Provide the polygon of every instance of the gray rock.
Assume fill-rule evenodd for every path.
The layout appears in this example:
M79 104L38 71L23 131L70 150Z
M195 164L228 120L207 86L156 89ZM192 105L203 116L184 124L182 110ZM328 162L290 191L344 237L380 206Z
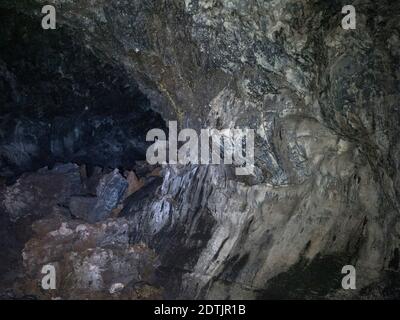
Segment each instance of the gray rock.
M102 59L119 63L136 78L141 89L166 119L177 120L182 127L199 128L205 126L220 128L247 127L257 130L255 151L258 179L240 180L229 174L223 166L188 167L183 170L167 166L161 192L141 207L132 203L132 240L153 247L160 257L165 276L159 282L168 286L171 297L202 298L362 298L366 294L378 298L398 298L400 231L400 115L399 110L400 56L399 1L353 0L357 13L357 30L342 30L340 22L342 16L340 1L312 0L253 1L213 0L161 0L111 1L95 0L84 3L71 1L53 0L52 4L63 7L58 13L64 26L101 54ZM357 272L357 290L344 292L340 287L341 267L347 264L355 265ZM101 219L117 201L119 191L101 205L93 220ZM22 164L31 153L22 153ZM30 8L20 8L30 14Z
M112 210L117 206L119 202L122 198L128 186L128 183L124 177L120 174L118 169L115 169L114 171L106 175L100 180L96 190L97 190L97 201L94 207L88 215L88 221L95 222L106 219L110 215Z
M89 217L98 200L97 197L83 196L72 196L69 203L69 207L71 214L75 217L77 217L87 221L89 220Z
M49 214L53 212L57 206L62 206L67 205L71 196L75 194L79 194L81 190L81 184L79 170L79 166L72 164L57 165L51 170L44 168L35 173L30 173L22 175L14 184L5 188L3 199L4 206L12 221L16 221L21 218L29 215L38 218Z
M89 222L93 223L107 219L111 214L113 209L116 208L119 202L123 200L123 196L128 186L128 183L124 177L119 173L118 168L112 172L103 176L98 179L98 183L96 189L96 196L77 196L71 197L69 204L69 208L72 215Z

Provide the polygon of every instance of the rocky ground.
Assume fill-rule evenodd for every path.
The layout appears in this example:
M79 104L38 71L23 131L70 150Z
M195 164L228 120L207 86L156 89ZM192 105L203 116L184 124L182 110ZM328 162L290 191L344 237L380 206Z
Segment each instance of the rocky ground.
M2 224L3 238L23 236L22 233L28 230L29 234L21 241L15 241L14 248L17 242L22 248L20 257L6 257L2 264L1 290L2 297L17 298L31 297L33 299L157 299L163 296L163 287L155 286L156 270L159 265L157 254L144 243L132 243L130 238L131 222L120 215L125 203L139 190L153 184L152 192L157 191L153 181L159 178L159 168L141 167L143 176L137 176L134 170L122 173L117 170L103 170L98 167L93 168L92 174L88 177L86 167L73 164L58 164L50 170L46 167L34 173L24 174L12 185L2 187L2 215L12 221L13 225L26 225L25 230L5 230ZM57 277L57 289L48 291L41 289L42 267L48 264L55 266ZM7 242L2 247L6 249Z
M2 187L1 218L2 251L4 283L13 283L15 296L49 297L34 286L41 263L55 262L62 274L60 288L52 298L138 297L248 299L289 298L371 298L376 299L399 298L400 203L399 112L400 90L400 3L396 1L353 0L357 15L357 29L345 30L341 27L342 9L349 1L299 0L244 1L240 0L145 0L91 1L40 0L4 1L0 5L6 17L10 12L23 20L19 24L3 23L1 32L9 45L2 45L0 65L2 122L0 140L1 175L7 180ZM141 173L134 163L143 156L143 132L162 124L164 119L178 121L180 128L251 128L255 130L255 175L246 178L235 176L229 166L208 165L164 166L161 175ZM40 7L52 3L57 9L59 29L51 34L22 26L40 26ZM357 271L357 290L343 290L341 286L341 266L354 265ZM98 129L95 119L114 123L102 129L92 145L89 133ZM44 78L49 74L62 85L59 91L51 81L28 81L34 74ZM27 50L42 63L38 70L34 59L25 59ZM8 268L9 264L21 259L21 251L24 259L19 268ZM93 102L84 122L80 116L89 102ZM37 171L60 160L67 164ZM57 99L40 99L44 90ZM111 126L122 134L106 135ZM25 281L10 281L26 273ZM136 118L134 122L123 123L129 115ZM49 123L55 129L47 140ZM41 50L31 43L46 43ZM156 119L155 110L163 117L153 122L147 120ZM123 149L135 137L130 150ZM17 121L29 115L29 121ZM129 124L137 130L129 133ZM126 83L133 85L124 92Z

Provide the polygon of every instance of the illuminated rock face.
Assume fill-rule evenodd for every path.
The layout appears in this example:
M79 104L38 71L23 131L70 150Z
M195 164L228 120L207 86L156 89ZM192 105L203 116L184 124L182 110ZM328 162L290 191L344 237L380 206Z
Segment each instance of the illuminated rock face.
M39 14L41 5L50 3L56 6L59 23L76 39L92 49L98 59L117 66L136 81L140 90L148 97L150 106L161 113L165 120L177 120L181 126L197 129L208 126L218 128L247 127L256 130L255 151L255 177L237 177L228 166L165 166L161 188L156 179L126 199L120 214L130 223L130 244L144 243L153 249L160 262L156 283L165 289L168 298L308 298L399 297L398 284L400 234L399 203L400 180L399 173L399 85L400 31L396 15L400 10L400 4L387 1L352 1L357 13L356 30L344 30L341 25L343 1L298 1L292 0L251 2L218 0L178 1L83 1L78 5L73 2L37 0L18 5L21 12L32 15ZM357 290L341 290L341 272L343 265L354 265L357 271ZM3 6L13 6L7 0Z

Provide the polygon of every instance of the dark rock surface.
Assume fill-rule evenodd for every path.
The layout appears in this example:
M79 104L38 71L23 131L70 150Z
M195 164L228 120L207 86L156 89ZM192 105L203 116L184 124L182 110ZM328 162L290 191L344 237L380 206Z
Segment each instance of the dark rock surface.
M2 40L0 44L0 140L0 176L12 177L27 171L34 171L46 165L51 165L57 162L74 162L113 168L120 167L131 168L135 160L143 159L148 143L145 142L145 134L148 128L163 127L163 122L159 115L149 110L150 103L139 89L136 83L122 67L103 61L89 48L73 37L70 29L60 28L56 33L48 33L39 26L36 19L1 8L0 13L0 33Z
M319 0L244 1L223 0L87 1L37 0L17 2L4 1L0 6L13 9L33 17L39 15L41 4L56 5L59 22L73 38L91 49L97 59L123 70L127 78L133 77L140 91L148 97L150 106L161 113L166 120L177 120L181 127L199 128L208 126L218 128L249 127L256 130L256 175L248 180L238 179L224 166L163 167L163 184L148 193L129 196L122 212L129 226L129 246L143 243L154 251L159 263L152 273L169 298L241 298L398 298L400 231L400 163L399 152L400 48L399 1L352 0L357 12L357 29L350 31L341 29L341 9L348 2ZM93 264L107 267L114 277L120 276L113 266L116 261L101 246L71 260L80 266L105 256ZM4 172L14 172L15 163L30 161L34 143L23 143L23 153L16 146L3 151ZM11 62L0 63L1 87L7 89L1 101L13 101L19 97ZM340 287L341 267L348 263L357 268L357 290L345 291ZM31 265L41 264L38 252L42 246L54 251L57 246L51 242L38 242L35 250L27 248ZM4 124L4 137L14 136L16 125ZM34 120L35 132L46 132L45 126ZM67 224L63 230L75 230ZM62 104L59 111L68 110ZM122 265L130 264L122 258ZM98 94L91 91L89 98ZM41 110L37 104L32 110Z
M72 196L69 203L69 208L71 212L72 216L88 221L89 220L89 216L92 210L96 204L97 202L97 198L93 196Z
M158 299L163 297L163 288L157 281L158 255L144 243L131 241L132 234L130 221L119 216L118 208L122 202L128 182L116 169L110 172L94 170L91 177L82 176L83 169L74 164L57 165L51 170L44 168L34 173L24 174L11 186L1 185L0 215L1 254L2 262L0 272L0 297L11 299L32 298L39 299ZM57 269L57 290L50 292L41 289L38 283L42 267L49 263ZM154 178L141 177L148 195L154 194L159 184L154 184ZM88 182L93 183L93 177L97 181L95 197L87 193ZM137 189L132 193L132 197L142 189Z
M65 165L58 165L50 171L46 168L40 170L36 173L24 174L12 185L5 188L3 196L3 203L6 211L12 221L16 221L21 218L30 215L37 217L42 217L57 210L57 207L61 207L67 205L71 196L75 194L80 194L81 190L81 180L78 165L67 164Z
M112 210L116 207L122 198L128 186L128 183L125 178L121 176L117 169L106 175L99 181L99 185L97 187L97 194L98 200L88 216L88 222L95 222L100 221L106 219L110 215Z

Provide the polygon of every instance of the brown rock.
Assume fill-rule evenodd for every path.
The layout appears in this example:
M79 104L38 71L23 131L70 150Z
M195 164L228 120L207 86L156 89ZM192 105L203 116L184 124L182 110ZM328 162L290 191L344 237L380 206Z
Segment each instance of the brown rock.
M126 192L124 198L126 198L128 197L140 189L144 186L144 182L143 179L139 179L135 173L134 171L128 171L127 178L128 184L129 184Z
M157 254L143 243L130 246L128 233L129 227L128 221L124 219L110 220L95 224L80 223L74 220L68 221L60 217L54 216L42 221L38 221L35 225L34 230L36 234L25 246L23 253L23 261L25 272L25 277L21 278L17 285L21 295L33 295L41 299L158 299L162 297L162 289L151 286L155 278L155 270L159 264ZM55 267L57 276L57 286L55 290L45 291L40 288L40 280L43 276L41 270L44 264L50 264Z
M148 176L160 177L161 175L162 168L161 167L157 167L149 173Z

